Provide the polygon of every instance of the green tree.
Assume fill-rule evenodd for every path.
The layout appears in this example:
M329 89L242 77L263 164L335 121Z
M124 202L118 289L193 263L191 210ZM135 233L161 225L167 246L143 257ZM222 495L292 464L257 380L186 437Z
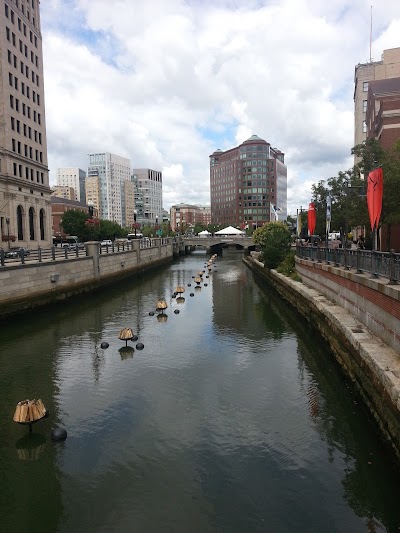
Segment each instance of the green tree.
M87 236L88 234L86 225L86 221L88 218L88 214L79 210L70 209L64 213L61 224L64 232L68 235L74 235L78 236L79 240L87 240Z
M280 222L270 222L265 224L261 227L256 229L253 234L253 241L261 247L261 258L264 263L265 267L272 269L277 267L285 257L290 249L291 237L290 229L287 224Z

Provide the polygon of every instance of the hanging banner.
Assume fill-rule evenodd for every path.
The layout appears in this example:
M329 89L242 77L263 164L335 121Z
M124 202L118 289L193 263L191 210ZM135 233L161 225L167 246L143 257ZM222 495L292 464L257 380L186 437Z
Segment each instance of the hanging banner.
M373 171L369 173L368 177L367 196L367 203L370 221L372 230L377 229L379 222L381 214L382 209L383 187L383 173L382 168L378 168Z
M328 194L326 201L326 234L329 234L330 230L331 220L331 196Z
M299 238L301 237L302 227L302 223L301 218L302 210L297 210L297 237Z
M310 236L314 234L315 229L316 225L316 213L315 206L314 202L309 204L308 213L308 226L309 234Z

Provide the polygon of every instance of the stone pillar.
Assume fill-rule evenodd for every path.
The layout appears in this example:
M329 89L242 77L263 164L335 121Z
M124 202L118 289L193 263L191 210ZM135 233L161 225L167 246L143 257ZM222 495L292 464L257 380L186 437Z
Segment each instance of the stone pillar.
M89 241L85 243L86 251L86 256L94 258L93 259L93 270L94 278L96 278L100 277L100 266L99 255L100 243L97 241Z

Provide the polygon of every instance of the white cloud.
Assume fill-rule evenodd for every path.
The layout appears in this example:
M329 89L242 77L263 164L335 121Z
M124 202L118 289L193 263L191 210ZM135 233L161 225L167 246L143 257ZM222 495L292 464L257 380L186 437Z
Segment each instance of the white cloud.
M87 166L86 154L91 151L108 151L131 158L131 167L148 167L163 171L164 207L181 202L209 204L209 184L208 157L216 148L227 149L257 134L285 153L288 167L288 205L291 212L309 201L312 183L329 177L352 165L350 151L353 144L353 87L354 65L369 58L370 3L365 0L282 0L271 3L259 1L185 1L93 0L49 0L41 4L42 33L44 41L47 137L51 180L59 166ZM383 49L400 46L400 2L382 0L374 11L373 58L379 59Z

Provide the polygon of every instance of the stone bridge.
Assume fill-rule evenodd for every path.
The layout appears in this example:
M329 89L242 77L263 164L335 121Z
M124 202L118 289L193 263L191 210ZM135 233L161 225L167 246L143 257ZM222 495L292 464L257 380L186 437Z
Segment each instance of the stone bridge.
M255 250L255 246L252 237L230 235L232 236L213 236L207 237L189 236L181 237L185 247L188 247L192 249L199 248L204 248L211 251L223 250L221 248L234 247L237 249L243 249L247 251Z

